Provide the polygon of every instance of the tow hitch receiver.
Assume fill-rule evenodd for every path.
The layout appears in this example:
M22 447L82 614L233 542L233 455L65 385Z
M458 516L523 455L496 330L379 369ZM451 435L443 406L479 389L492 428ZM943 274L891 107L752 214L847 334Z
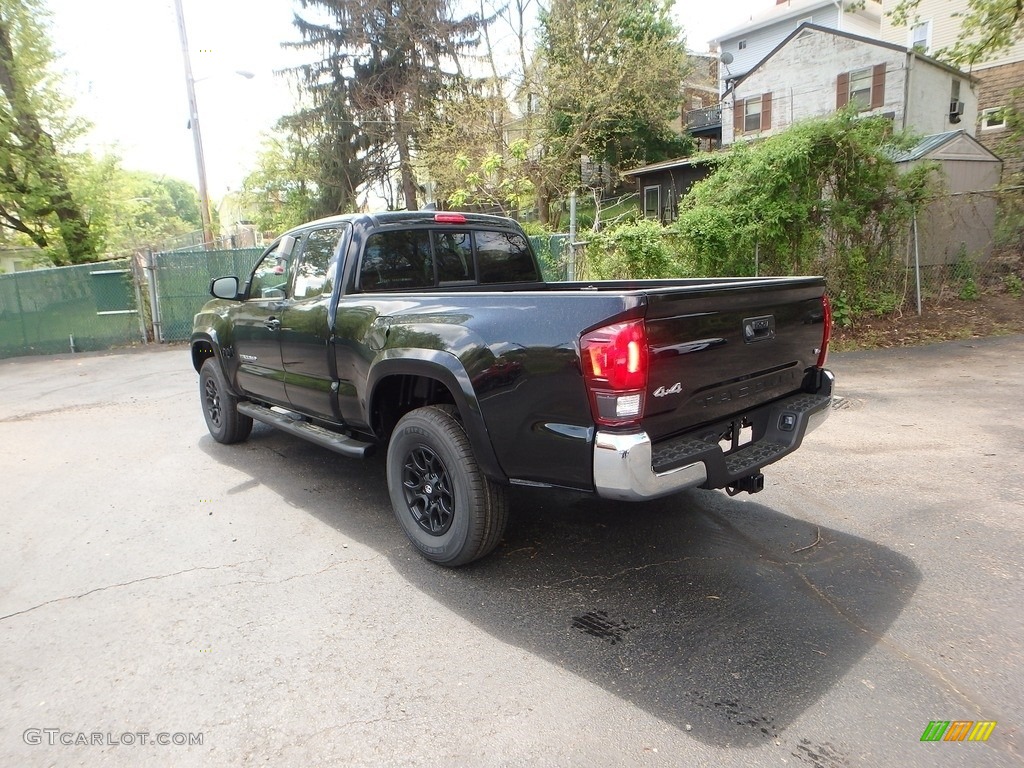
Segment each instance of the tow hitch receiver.
M764 476L761 472L738 480L725 488L729 496L734 496L742 492L746 492L752 494L762 491L764 488Z

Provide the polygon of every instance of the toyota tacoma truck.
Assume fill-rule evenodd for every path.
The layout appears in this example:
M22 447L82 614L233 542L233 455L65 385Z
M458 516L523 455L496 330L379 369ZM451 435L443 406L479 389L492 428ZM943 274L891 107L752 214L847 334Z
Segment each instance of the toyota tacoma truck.
M195 316L190 355L199 377L201 406L212 438L226 445L247 439L255 419L349 457L362 458L378 447L386 451L386 477L396 518L413 545L429 560L452 567L468 563L494 550L507 526L509 485L567 488L625 502L657 498L695 487L736 493L762 490L764 467L793 451L830 413L834 377L825 367L832 320L823 277L794 277L545 282L527 237L513 220L478 214L412 212L337 216L297 227L271 243L248 276L212 279L212 299Z

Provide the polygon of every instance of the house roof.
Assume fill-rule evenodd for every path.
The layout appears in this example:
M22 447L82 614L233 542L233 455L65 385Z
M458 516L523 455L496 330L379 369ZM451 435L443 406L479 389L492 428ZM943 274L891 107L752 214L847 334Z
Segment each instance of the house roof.
M718 43L794 18L804 17L810 12L836 5L836 0L791 0L785 4L777 4L762 13L751 16L750 20L744 24L733 28L715 37L711 42ZM864 9L857 8L858 3L849 3L850 9L842 8L840 13L862 13L874 19L881 20L882 7L880 3L873 0L866 0Z
M736 87L749 77L780 51L792 40L807 30L844 38L913 56L970 82L977 82L977 78L938 60L900 45L851 33L833 29L810 23L805 23L800 25L794 30L763 58L742 76L738 77L732 85L726 90L724 95L734 91Z
M1000 158L983 145L978 140L961 129L927 136L912 148L894 154L893 159L896 163L913 162L932 155L935 159L968 160L991 162L1001 162Z
M643 166L621 172L625 176L635 176L683 167L711 166L715 160L706 156L697 156L695 157L689 157L673 159Z

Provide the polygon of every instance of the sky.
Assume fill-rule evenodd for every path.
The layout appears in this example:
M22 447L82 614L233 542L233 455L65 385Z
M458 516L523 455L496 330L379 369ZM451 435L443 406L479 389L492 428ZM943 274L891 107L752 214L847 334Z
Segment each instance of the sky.
M46 0L52 15L51 34L75 102L75 112L94 124L85 145L97 153L109 148L122 157L126 169L145 170L199 183L189 120L183 58L173 0ZM280 43L299 39L292 21L297 5L293 0L182 0L201 126L210 197L215 201L240 186L245 175L254 168L262 134L270 130L280 115L291 112L296 100L286 80L274 72L303 62L301 53L283 48ZM773 6L775 0L722 0L716 3L677 0L675 16L684 28L690 50L707 51L707 41ZM237 74L240 70L255 75L249 79Z

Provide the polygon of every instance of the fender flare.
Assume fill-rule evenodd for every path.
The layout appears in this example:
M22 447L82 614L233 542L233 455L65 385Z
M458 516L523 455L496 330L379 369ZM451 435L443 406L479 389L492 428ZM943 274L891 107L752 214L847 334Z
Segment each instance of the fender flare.
M469 376L459 359L451 353L438 350L407 348L393 348L381 352L372 363L367 382L367 393L365 419L370 424L378 383L385 378L394 375L413 375L434 379L445 385L452 395L481 470L490 478L507 484L508 480L497 459L478 399Z
M213 355L221 369L225 380L234 395L243 399L247 399L246 394L238 390L232 377L229 373L216 329L212 328L208 328L194 332L190 340L190 352L193 366L198 374L202 366L195 353L196 344L201 343L209 344L213 351Z

